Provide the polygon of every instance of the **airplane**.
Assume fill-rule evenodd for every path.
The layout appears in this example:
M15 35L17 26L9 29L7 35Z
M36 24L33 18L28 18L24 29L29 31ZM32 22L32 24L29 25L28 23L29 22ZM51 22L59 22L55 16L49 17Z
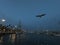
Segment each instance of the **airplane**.
M40 17L40 18L46 15L47 14L40 14L42 15L38 15L35 17Z

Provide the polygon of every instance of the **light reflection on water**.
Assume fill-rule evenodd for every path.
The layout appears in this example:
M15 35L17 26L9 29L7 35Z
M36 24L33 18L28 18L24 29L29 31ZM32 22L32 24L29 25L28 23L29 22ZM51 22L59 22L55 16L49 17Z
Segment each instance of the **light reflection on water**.
M9 35L5 35L0 37L0 45L60 45L59 41L60 43L60 37L53 37L45 35L42 35L38 34L40 35L36 34L11 34Z

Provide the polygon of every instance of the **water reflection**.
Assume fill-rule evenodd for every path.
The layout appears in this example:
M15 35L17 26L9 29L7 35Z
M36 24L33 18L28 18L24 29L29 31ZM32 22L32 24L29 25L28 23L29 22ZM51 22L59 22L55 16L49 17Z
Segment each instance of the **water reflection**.
M3 37L0 37L0 43L4 42L3 41Z
M0 45L14 45L21 44L22 43L24 38L25 38L25 35L23 34L9 34L1 36L0 37Z
M33 34L29 33L31 34L9 34L1 36L0 37L0 45L58 45L58 43L60 45L59 41L60 43L60 37L55 37L51 38L51 36L43 35Z
M16 34L10 34L9 37L9 41L10 39L12 43L13 42L16 40Z

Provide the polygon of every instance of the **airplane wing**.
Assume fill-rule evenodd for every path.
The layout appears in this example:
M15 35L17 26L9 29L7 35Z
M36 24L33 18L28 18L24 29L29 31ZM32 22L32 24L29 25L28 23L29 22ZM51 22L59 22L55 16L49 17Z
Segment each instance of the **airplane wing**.
M40 17L40 18L46 15L47 14L40 14L42 15L38 15L35 17Z

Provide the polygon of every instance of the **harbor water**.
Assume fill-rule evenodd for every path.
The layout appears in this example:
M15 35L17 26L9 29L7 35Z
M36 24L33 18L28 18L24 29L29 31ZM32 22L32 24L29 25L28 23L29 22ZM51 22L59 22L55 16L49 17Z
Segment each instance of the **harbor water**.
M35 34L31 33L27 33L25 34L8 34L1 36L0 37L0 45L60 45L60 37L52 36L41 34Z

